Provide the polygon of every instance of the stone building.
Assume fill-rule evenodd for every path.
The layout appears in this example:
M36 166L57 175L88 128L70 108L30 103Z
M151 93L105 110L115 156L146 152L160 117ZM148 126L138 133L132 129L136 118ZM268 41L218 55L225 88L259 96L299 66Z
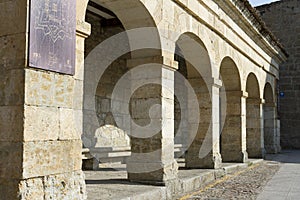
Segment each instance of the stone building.
M300 148L300 135L299 131L300 125L300 62L300 4L298 0L284 0L257 7L261 14L262 18L270 29L276 35L287 51L289 55L288 60L280 66L280 75L279 88L281 93L280 102L280 109L279 109L281 124L281 144L283 148Z
M45 1L12 0L0 2L0 77L0 199L86 199L82 157L83 148L99 161L110 159L110 154L130 151L130 157L126 159L128 179L135 182L159 185L165 185L177 180L178 169L177 158L184 157L186 168L220 168L223 162L246 162L248 158L262 158L265 152L276 153L280 149L277 113L277 97L276 90L279 77L279 65L286 60L287 54L247 1L225 0L76 0L76 9L73 1Z

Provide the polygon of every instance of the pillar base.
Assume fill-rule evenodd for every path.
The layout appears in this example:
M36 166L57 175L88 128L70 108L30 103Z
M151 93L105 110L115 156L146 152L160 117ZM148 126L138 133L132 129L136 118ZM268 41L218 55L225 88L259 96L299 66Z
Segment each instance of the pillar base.
M231 152L226 152L226 154L222 154L222 161L225 162L231 162L244 163L248 161L248 153L245 151L235 152L237 151L233 151Z
M81 170L72 172L62 174L50 175L42 177L30 178L31 179L20 180L12 185L7 184L13 188L8 188L8 192L0 193L4 195L5 199L18 199L22 200L29 199L70 199L87 199L86 193L85 180L84 174ZM0 189L1 187L1 180L0 178Z
M265 154L265 150L266 149L262 148L258 150L252 150L254 151L247 150L248 154L248 158L264 158Z
M134 182L152 185L164 186L170 181L178 178L177 173L178 175L178 165L176 161L169 165L162 166L162 164L156 163L129 163L127 164L128 178L129 181ZM148 167L149 171L146 171ZM155 169L156 167L156 170L152 170Z
M266 153L269 154L276 154L280 152L280 149L276 148L278 147L274 145L271 146L267 145L269 146L265 146Z
M194 155L194 156L187 154L186 157L186 168L195 169L218 169L222 167L222 159L220 153L209 153L206 157L202 158L197 158L200 156L198 155Z

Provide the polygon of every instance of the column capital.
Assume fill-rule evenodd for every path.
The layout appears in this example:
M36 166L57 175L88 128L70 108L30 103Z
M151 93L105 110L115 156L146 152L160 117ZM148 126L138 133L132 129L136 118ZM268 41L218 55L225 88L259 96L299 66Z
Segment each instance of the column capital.
M248 92L242 91L241 92L241 97L244 98L248 98Z
M212 85L214 87L221 88L223 86L223 82L218 78L216 78L212 77L211 80L210 85Z
M222 91L221 93L231 96L238 96L242 98L248 98L248 92L242 91L238 91L231 90L227 91Z
M91 32L91 25L88 23L84 21L77 20L76 23L76 35L81 37L84 38L88 38L86 37L90 36Z

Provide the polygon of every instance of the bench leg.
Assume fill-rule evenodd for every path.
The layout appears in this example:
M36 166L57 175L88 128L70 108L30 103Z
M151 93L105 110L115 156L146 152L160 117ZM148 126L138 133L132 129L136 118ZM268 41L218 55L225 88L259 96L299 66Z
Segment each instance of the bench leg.
M83 170L97 170L99 167L99 162L96 158L93 158L89 159L84 159L82 164L83 166L82 165Z

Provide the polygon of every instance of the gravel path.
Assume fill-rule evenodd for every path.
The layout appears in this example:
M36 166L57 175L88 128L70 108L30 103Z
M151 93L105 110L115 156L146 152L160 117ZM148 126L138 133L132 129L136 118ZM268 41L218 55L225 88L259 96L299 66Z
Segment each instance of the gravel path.
M264 161L263 163L256 165L252 166L245 170L232 175L227 176L216 182L199 191L186 196L180 199L185 200L218 200L245 199L249 200L252 199L256 199L258 195L262 190L267 183L276 173L280 169L280 164L276 162Z

